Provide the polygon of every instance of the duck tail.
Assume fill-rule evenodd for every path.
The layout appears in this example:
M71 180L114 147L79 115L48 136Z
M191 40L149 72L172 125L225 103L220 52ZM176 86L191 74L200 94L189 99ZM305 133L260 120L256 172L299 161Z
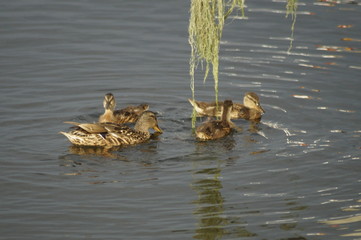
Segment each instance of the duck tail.
M192 99L189 98L188 100L193 107L195 107L196 103L196 101Z
M73 135L69 133L64 132L60 131L62 132L59 132L59 134L62 134L67 137L70 142L73 143L74 143L75 139L74 140L74 135Z
M64 123L73 125L78 126L80 125L80 123L71 121L64 121ZM61 133L63 132L58 132Z
M197 101L192 99L188 99L188 100L193 107L195 108L196 112L200 114L201 113L203 112L203 109L202 109Z

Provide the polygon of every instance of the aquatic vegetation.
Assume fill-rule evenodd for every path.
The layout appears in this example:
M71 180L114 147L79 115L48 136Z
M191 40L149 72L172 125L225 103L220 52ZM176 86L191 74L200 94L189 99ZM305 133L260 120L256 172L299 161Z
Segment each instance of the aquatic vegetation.
M231 0L227 2L224 0L192 0L190 9L189 32L189 43L191 47L190 70L191 82L192 98L194 101L194 80L195 70L200 63L205 65L204 82L207 78L211 67L212 67L212 73L214 81L215 101L218 102L218 77L219 55L220 40L221 38L225 20L235 9L241 9L242 14L244 14L244 0ZM195 128L195 111L193 111L193 116L192 127Z
M290 14L292 18L291 32L290 43L288 50L288 52L289 54L291 50L293 45L294 35L294 30L296 21L297 13L297 1L299 0L287 0L286 11L286 16L287 18Z
M195 71L200 64L205 67L203 81L206 81L209 74L210 68L212 68L212 74L214 81L215 101L217 105L215 109L218 109L218 86L219 80L218 75L220 42L225 21L234 11L240 11L243 17L244 17L245 0L191 0L189 26L188 30L189 34L189 38L188 40L191 47L190 68L190 86L192 93L192 100L195 101ZM292 49L294 30L296 21L297 1L299 0L287 0L286 11L286 17L291 15L293 20L291 28L291 38L288 53ZM196 111L193 108L192 119L192 128L195 128Z

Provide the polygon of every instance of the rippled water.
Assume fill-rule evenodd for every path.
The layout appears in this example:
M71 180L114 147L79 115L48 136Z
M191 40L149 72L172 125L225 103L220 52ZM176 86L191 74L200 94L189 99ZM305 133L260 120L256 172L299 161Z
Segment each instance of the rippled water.
M232 17L225 26L220 55L220 98L240 101L246 91L256 91L266 112L259 126L239 119L235 123L244 130L221 140L210 142L196 142L191 132L188 65L190 50L187 39L189 1L68 1L21 0L1 2L1 32L1 152L0 239L286 239L360 239L361 206L360 179L360 102L361 50L360 3L300 1L291 53L287 52L290 42L292 19L285 17L285 1L247 1L246 18ZM102 98L107 91L116 95L118 107L147 102L158 114L163 134L147 143L106 152L102 149L73 147L59 132L69 128L63 121L94 122L102 111ZM196 80L196 97L200 100L212 100L213 84L210 79L203 85L200 73Z

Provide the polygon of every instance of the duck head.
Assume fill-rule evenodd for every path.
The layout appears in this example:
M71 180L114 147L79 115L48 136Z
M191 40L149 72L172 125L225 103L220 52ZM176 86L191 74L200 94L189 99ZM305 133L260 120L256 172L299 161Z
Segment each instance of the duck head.
M253 92L247 92L244 97L244 105L248 108L256 110L259 112L261 112L263 114L265 113L264 109L261 107L259 98L257 94Z

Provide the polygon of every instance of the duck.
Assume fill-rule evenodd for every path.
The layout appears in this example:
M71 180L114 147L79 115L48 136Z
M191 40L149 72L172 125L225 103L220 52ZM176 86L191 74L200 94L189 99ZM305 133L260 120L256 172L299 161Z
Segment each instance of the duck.
M115 110L116 104L115 98L113 94L112 93L108 93L104 95L103 105L105 110L104 114L101 115L98 120L99 123L110 123L108 122L120 124L128 123L132 123L136 122L139 117L143 112L148 110L150 105L146 104L141 104L137 106L129 106L125 108L119 110Z
M148 140L151 136L149 129L154 129L158 133L162 133L162 129L159 128L157 118L155 113L151 111L146 111L141 114L139 118L136 122L134 128L130 128L130 127L123 124L119 124L110 122L102 123L88 123L66 122L64 123L72 124L74 129L69 132L59 132L64 135L65 135L72 144L80 146L94 146L107 147L109 148L117 146L132 145L142 143Z
M243 99L243 104L237 103L233 103L233 108L230 115L231 119L242 119L256 121L261 121L262 116L266 111L261 107L259 98L257 94L253 92L247 92ZM223 107L223 103L221 102L218 103L218 110L215 102L205 102L197 101L190 99L188 99L190 103L196 110L198 116L213 116L220 117Z
M234 105L232 101L233 100L225 100L223 103L223 107L222 116L221 120L214 120L208 121L204 123L196 128L196 137L201 140L212 140L222 138L226 136L231 133L232 129L236 127L232 121L231 123L231 113Z

